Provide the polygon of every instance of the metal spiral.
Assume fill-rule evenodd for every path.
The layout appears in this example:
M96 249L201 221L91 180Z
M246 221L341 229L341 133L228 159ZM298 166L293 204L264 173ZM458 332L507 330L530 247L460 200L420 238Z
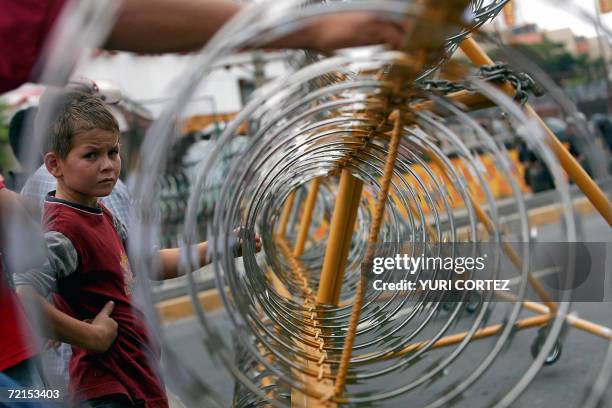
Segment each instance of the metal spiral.
M204 329L206 346L239 381L234 406L301 406L292 391L318 399L324 396L307 384L313 381L333 381L333 373L338 367L371 216L371 204L377 194L387 142L379 123L385 118L385 96L391 94L390 84L373 74L387 70L400 56L392 52L378 52L362 57L335 57L315 62L260 89L234 121L224 131L195 183L185 218L185 270L193 269L195 256L188 249L205 235L212 244L217 287L230 289L220 292L235 329L236 357L232 357L230 341L220 337L198 301L193 278L189 278L197 316ZM528 253L517 272L522 276L514 303L493 302L493 293L485 293L473 314L466 314L467 295L451 300L438 292L386 296L367 290L357 333L346 391L332 402L357 406L411 402L416 406L437 407L459 401L472 386L477 386L489 368L511 363L503 352L516 333L530 270ZM487 178L488 171L479 158L489 154L496 172L508 180L520 225L513 238L520 242L531 242L524 197L506 150L454 102L440 94L407 83L417 96L397 103L393 107L412 115L412 123L402 128L402 140L392 182L393 199L387 202L381 242L410 242L414 248L424 249L429 242L472 242L477 239L501 247L503 227ZM325 180L318 196L311 231L328 224L338 189L337 173L344 168L365 183L338 307L313 305L312 294L317 292L327 235L311 240L299 260L292 256L290 248L296 236L296 223L291 223L284 238L276 235L284 204L291 193L305 189L317 177ZM577 240L568 184L538 125L525 115L515 101L479 77L467 77L464 82L493 101L513 129L523 128L524 140L539 154L554 177L565 225L560 240L570 242ZM308 4L297 10L277 10L272 4L256 9L265 16L254 27L246 13L205 49L171 111L176 111L213 59L232 49L266 36L272 28L329 10ZM564 294L556 315L548 325L536 357L486 405L508 406L521 394L556 346L572 294ZM219 165L227 142L237 136L237 128L247 122L258 126L225 177L221 190L208 188L219 181L209 175ZM327 3L327 6L367 9L405 17L406 3L386 2ZM162 136L170 123L168 114L157 122L146 150L153 164L166 142ZM475 189L480 190L495 232L486 234L478 230L479 219L470 196ZM501 325L492 342L473 349L477 331L491 322ZM239 225L245 226L242 262L234 260L229 249L233 244L232 230ZM503 1L476 5L475 25L482 24L503 6ZM448 349L438 350L435 343L455 329L468 332L464 339ZM480 155L464 144L452 126L458 124L473 131ZM451 199L463 203L467 233L459 233L459 221ZM451 368L470 349L471 363L460 373ZM290 295L282 295L274 286L268 271L273 271ZM412 103L435 103L436 112L412 110ZM262 236L264 251L256 255L252 238L256 232ZM431 168L434 162L444 167L449 180L440 179ZM454 48L467 35L465 30L448 41L447 48ZM457 155L463 171L447 158L448 150ZM499 276L499 262L493 262L490 277ZM410 9L414 19L418 17L419 9ZM450 300L450 311L441 311ZM305 351L319 348L319 355ZM327 372L315 367L328 366Z

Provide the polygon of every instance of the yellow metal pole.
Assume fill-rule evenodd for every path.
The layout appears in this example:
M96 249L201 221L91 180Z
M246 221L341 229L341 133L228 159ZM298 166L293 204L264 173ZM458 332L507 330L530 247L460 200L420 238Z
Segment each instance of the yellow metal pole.
M612 205L604 193L589 176L575 159L568 151L529 104L526 104L524 108L526 115L537 120L544 130L547 136L550 145L559 160L561 165L578 186L589 199L598 211L611 226L612 224ZM491 65L493 62L477 43L473 38L469 37L462 41L460 46L462 50L466 55L476 66ZM512 95L515 89L507 83L501 86L505 92Z
M531 285L540 298L548 307L551 315L555 314L557 310L557 304L552 300L547 292L533 276L530 272L528 275L528 280ZM475 200L470 192L468 190L467 194L471 204L475 211L477 217L489 233L493 233L496 231L496 227L488 215ZM522 263L521 259L514 249L509 243L504 241L502 244L503 249L506 254L515 267L520 271ZM453 185L440 158L436 155L426 150L429 154L428 155L440 170L450 185Z
M458 105L464 105L473 110L488 108L495 104L483 95L475 92L463 90L447 94L447 98L453 100ZM443 116L448 116L449 114L448 110L440 107L433 101L429 100L427 101L410 104L410 110L425 110L433 112Z
M350 227L355 225L363 188L354 188L349 207L350 211L347 225ZM344 235L344 240L341 252L340 261L338 268L339 271L344 271L348 260L348 255L353 236L352 232ZM340 298L343 280L343 275L338 279L337 279L334 286L334 295L332 300L332 304L339 305L339 300Z
M320 178L315 178L312 182L307 198L302 216L300 220L300 226L297 239L294 248L294 256L299 257L303 252L308 233L311 223L312 215L315 205L321 180Z
M469 4L469 0L450 0L441 5L433 1L425 2L422 14L422 19L409 30L400 48L404 51L411 61L408 67L400 62L392 65L389 72L382 72L388 81L394 84L394 93L399 93L402 84L410 84L427 63L436 60L443 49L442 45L446 37L444 30L432 30L431 25L440 24L441 28L450 25L460 25L461 19L461 11L465 10ZM352 234L355 225L348 225L349 214L352 208L344 208L351 200L351 187L362 189L362 183L351 176L347 170L342 170L341 184L334 211L329 239L324 261L320 284L317 299L319 303L329 303L340 296L336 294L337 285L341 285L344 271L339 269L341 262L341 253L348 250L344 247L345 239L341 237L346 234ZM390 107L385 113L381 125L386 125L387 114L392 112ZM343 180L348 186L343 191Z
M351 205L359 204L353 202L353 197L357 189L360 196L363 185L362 181L352 176L349 170L343 169L341 173L339 189L334 208L331 225L330 233L324 258L323 265L319 287L317 295L317 303L322 304L332 304L335 296L337 284L341 284L343 277L343 270L339 269L346 255L342 253L348 249L344 247L345 235L352 235L354 224L350 224L352 210Z
M277 234L283 237L286 235L286 229L289 217L291 213L295 199L296 192L292 191L289 195L284 205L283 212L281 216L279 224L279 228Z
M550 315L539 315L520 320L515 323L514 326L517 330L533 327L541 326L547 323L551 319ZM462 332L452 335L446 336L436 341L431 347L434 349L458 344L461 342L467 337L468 332ZM503 328L503 324L496 324L477 330L471 338L475 340L493 336L501 332ZM407 346L403 349L395 353L391 353L387 356L381 357L384 359L398 356L417 350L430 342L424 340L423 342L415 343Z
M594 323L584 319L579 318L571 314L565 314L564 317L566 319L567 323L576 328L598 336L608 340L612 340L612 330L608 327ZM550 313L550 309L546 306L540 303L529 301L523 301L523 306L527 309L542 314L546 314ZM500 298L515 301L518 299L513 294L501 292L496 292L496 296Z

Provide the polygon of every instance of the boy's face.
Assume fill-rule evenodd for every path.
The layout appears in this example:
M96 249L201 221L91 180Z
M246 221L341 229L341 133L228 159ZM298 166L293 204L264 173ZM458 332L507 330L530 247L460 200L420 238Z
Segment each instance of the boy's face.
M67 193L68 197L75 201L81 201L85 204L92 204L97 197L104 197L111 193L117 181L121 168L121 160L119 154L119 135L113 132L97 129L77 133L73 138L73 147L64 159L57 157L47 163L47 168L58 179L58 192Z

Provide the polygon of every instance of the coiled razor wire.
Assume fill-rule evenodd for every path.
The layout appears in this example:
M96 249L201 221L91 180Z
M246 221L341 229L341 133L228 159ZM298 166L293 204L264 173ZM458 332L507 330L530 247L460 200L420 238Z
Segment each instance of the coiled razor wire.
M275 237L283 206L292 192L301 190L318 177L326 180L317 198L314 228L321 227L321 215L332 213L337 189L337 172L343 168L365 183L365 197L376 198L388 140L381 134L372 134L385 108L382 96L393 92L389 84L372 73L386 70L401 56L395 52L380 52L364 57L334 57L317 62L261 88L220 137L195 184L185 219L184 244L184 271L195 269L197 256L189 249L204 236L210 240L217 284L224 303L235 329L233 342L239 352L234 359L231 342L221 337L197 300L194 278L188 275L194 308L205 332L204 341L209 350L238 380L235 406L302 406L293 396L293 389L317 399L324 395L308 386L308 381L332 381L342 351L371 216L369 199L361 199L339 306L312 305L312 293L317 290L326 238L314 241L298 260L287 249L296 236L296 228L290 228L284 242ZM467 324L461 303L456 303L443 322L439 322L442 294L429 292L383 297L380 292L366 291L345 392L333 402L362 406L409 400L415 406L438 407L457 401L469 388L477 383L490 366L503 359L502 351L514 334L527 287L530 253L526 253L519 274L523 277L514 304L493 303L490 292ZM411 242L415 251L427 249L426 242L460 242L449 189L456 189L468 217L468 237L484 239L499 247L503 239L500 227L484 237L479 236L476 216L465 177L436 144L448 144L481 188L492 225L502 225L482 163L449 125L454 120L473 130L483 151L495 158L495 170L509 181L520 222L518 241L530 243L529 224L523 195L505 149L453 102L438 93L424 90L418 93L420 101L433 101L446 112L445 117L426 111L413 112L413 123L404 126L391 188L395 199L387 201L380 242ZM146 204L150 185L167 149L167 135L174 112L180 112L191 91L207 71L211 61L229 51L268 39L272 32L285 32L308 17L339 10L374 10L399 19L420 17L417 5L404 2L332 2L324 8L310 4L290 10L272 4L258 5L234 20L205 49L179 91L175 104L155 123L144 149L139 197ZM477 77L467 78L464 85L485 95L504 111L513 128L527 127L526 143L542 157L554 178L564 219L563 241L575 242L576 236L567 182L539 127L523 113L516 101ZM548 327L548 335L538 355L516 380L490 399L488 405L509 406L526 387L554 348L570 305L571 293L565 295ZM244 123L257 123L249 144L225 176L221 190L210 188L219 182L210 176L228 141L237 135L237 129ZM480 345L468 371L453 372L452 364L466 352L478 330L494 320L503 322L493 342ZM468 332L464 339L444 353L433 352L435 342L460 326ZM237 262L226 249L233 245L232 230L239 225L245 226L242 262ZM426 158L433 155L444 166L452 185L436 176ZM272 270L291 294L287 298L274 289L266 271ZM256 255L252 238L256 232L263 237L263 254ZM489 272L491 280L498 275L499 258ZM145 225L141 239L132 241L141 246L150 231ZM409 100L395 107L409 113ZM425 175L414 173L415 164L423 167ZM318 348L321 354L312 356L306 349ZM330 366L330 371L312 369L318 365ZM135 250L145 254L150 242ZM433 227L434 236L429 236L426 225ZM207 223L197 222L202 213ZM146 216L147 206L138 208Z
M292 260L283 254L274 240L274 231L284 203L290 192L318 177L334 174L342 163L357 177L364 181L371 197L376 195L385 149L385 141L375 141L346 163L346 155L361 144L360 138L373 126L372 119L362 112L378 112L382 108L371 95L388 93L387 84L366 73L392 64L397 54L382 53L361 59L335 57L307 67L260 90L221 137L194 189L186 219L185 246L199 241L197 214L203 211L213 220L207 224L207 238L214 240L214 262L218 287L229 287L229 297L221 291L225 305L236 328L236 337L241 353L236 363L231 359L228 342L217 335L205 312L196 301L194 286L190 286L199 320L205 329L207 346L243 384L234 400L237 406L286 405L292 389L317 395L305 386L302 375L310 370L305 362L314 358L304 351L304 345L313 347L314 320L306 317L314 312L318 317L318 335L323 338L326 365L337 366L350 313L350 306L306 308L304 301L317 287L324 242L315 243L301 259L299 266L305 273L293 274L289 272ZM379 293L367 293L344 400L348 404L370 404L415 393L443 374L467 347L476 330L489 319L493 305L487 298L474 317L467 337L447 355L438 358L432 366L419 368L418 362L439 338L459 324L460 308L459 303L436 333L427 333L442 300L430 293L402 298L396 295L379 303ZM403 218L395 202L388 202L382 240L426 243L424 208L431 209L435 225L448 218L451 228L437 230L438 240L456 240L447 189L430 171L425 179L413 174L416 184L410 185L399 176L412 173L412 163L428 167L424 161L425 151L435 154L446 165L468 211L472 236L476 236L476 218L466 193L467 185L462 175L457 173L431 135L447 140L459 154L465 165L474 174L486 196L491 218L495 225L499 224L492 195L476 158L453 131L434 115L422 112L416 116L416 126L405 128L392 189L403 208L410 208L410 202L419 204ZM527 124L531 132L530 145L537 149L553 173L565 210L567 241L576 240L566 183L539 130L508 97L474 78L471 84L503 108L514 125ZM448 388L416 402L420 406L441 406L457 398L473 384L495 360L513 332L520 310L519 302L504 313L504 325L494 344L476 361L470 374L453 379ZM214 199L215 208L201 208L200 201L211 202L206 189L215 182L207 179L208 172L216 166L215 158L240 125L255 118L259 126L249 146L227 176L223 189ZM558 316L550 326L548 337L538 356L519 381L494 400L501 406L508 406L529 383L554 345L563 322ZM367 206L361 205L342 294L342 300L350 300L354 292L359 262L370 216ZM246 240L242 269L223 249L231 244L230 233L236 225L244 225L247 231L261 233L265 253L257 258L250 240ZM427 92L425 97L443 105L462 122L474 129L480 141L494 157L505 158L508 154L479 126L450 102ZM511 181L521 221L520 240L529 241L529 227L521 189ZM294 297L286 299L273 290L265 273L270 266ZM381 357L395 354L424 336L432 339L416 352L383 361ZM318 209L320 213L330 212L334 189L320 192ZM502 159L496 164L497 170L512 180L513 170L507 160ZM348 80L321 86L330 75ZM518 299L524 298L526 286L524 281L518 292ZM566 302L560 305L559 312L566 313L570 305ZM501 238L497 232L489 239L499 245ZM208 58L213 59L215 47L210 45ZM304 96L304 88L312 89L312 84L319 86ZM526 277L528 265L524 262L521 274ZM270 27L262 23L261 32L265 33ZM194 267L194 261L186 264L186 270ZM299 282L308 275L308 285Z
M385 71L401 57L400 53L382 51L359 57L339 56L317 61L262 87L217 141L191 193L182 236L182 269L187 272L196 268L193 246L205 236L211 243L216 283L234 329L233 340L222 337L198 300L193 276L188 273L189 289L205 346L214 358L237 379L234 406L301 406L291 398L293 389L318 399L321 393L308 387L304 378L333 380L343 346L372 213L371 204L377 195L388 143L382 130L373 132L385 115L384 97L395 90L372 72ZM527 252L518 273L522 278L516 292L516 303L494 303L489 292L471 317L464 313L465 294L445 315L441 310L446 295L435 291L386 296L366 290L349 369L347 388L334 402L358 407L397 402L426 407L438 407L459 401L471 387L477 386L490 366L505 361L502 353L514 337L530 270ZM473 132L483 153L495 158L492 166L509 181L520 224L517 241L530 242L530 226L523 194L506 150L443 92L407 84L419 99L399 101L393 108L412 115L412 121L404 125L391 185L392 199L387 200L379 242L410 242L415 254L429 249L427 243L483 240L499 248L503 240L501 220L481 160L460 138L452 125L458 123ZM317 16L345 11L369 11L400 21L421 19L421 2L382 0L314 4L295 1L261 3L247 7L220 31L197 57L176 92L175 99L151 128L143 144L139 171L132 175L136 213L130 226L130 255L135 273L142 277L157 266L152 252L159 240L159 223L152 205L175 128L176 114L183 111L197 85L210 73L213 62L222 56L296 30ZM337 173L344 168L364 183L339 303L336 307L308 304L307 300L318 287L326 238L312 239L299 260L285 248L296 239L295 216L282 242L275 236L286 198L305 189L314 178L324 179L316 202L312 229L322 228L332 212L337 192ZM513 129L526 129L521 135L545 163L555 181L564 222L561 241L574 242L577 238L567 182L539 127L524 114L517 102L480 77L466 77L461 86L480 92L502 110ZM164 378L189 406L221 406L221 397L186 369L162 334L146 279L139 279L138 299L145 309L152 331L164 344ZM534 361L484 405L508 407L532 381L558 339L570 307L571 293L564 294L556 315L547 325L547 335ZM220 189L207 189L220 183L211 177L227 143L244 122L258 123L250 142L235 159ZM95 46L112 24L114 13L96 14L95 2L83 2L81 8L72 10L73 23L82 17L84 46ZM473 1L470 21L446 41L442 64L471 30L494 18L506 1ZM513 64L531 75L568 115L578 118L575 108L540 70L514 51L504 48ZM440 143L452 149L483 195L485 208L494 228L488 235L481 232L465 174L450 161ZM584 397L584 406L597 406L610 380L611 354L609 350L591 390ZM66 83L70 64L76 62L77 54L50 60L43 76L51 83ZM459 327L468 334L453 347L435 351L435 342ZM491 343L473 343L477 330L493 321L502 323ZM232 230L244 225L243 260L235 260L228 249L234 244ZM267 271L271 269L290 293L288 298L274 290ZM329 372L312 370L320 360L303 350L318 347ZM467 370L454 372L453 363L476 350ZM465 209L467 240L459 231L456 204ZM411 102L435 102L436 112L411 110ZM257 233L263 237L263 252L256 255L252 237ZM448 180L438 177L431 167L434 162L443 167ZM499 259L493 260L490 279L499 274ZM440 64L425 68L419 78L424 78ZM55 44L57 49L66 49L67 37ZM588 138L587 126L580 126L581 133Z
M466 12L466 26L455 34L447 39L444 45L444 51L437 62L431 66L427 67L418 77L415 81L420 81L427 77L438 69L457 49L462 40L475 30L494 19L508 2L510 0L473 0ZM319 55L310 51L288 51L288 63L296 68L311 64L322 59ZM318 80L318 84L329 83L338 80L336 75L330 74ZM333 2L323 0L319 2L310 2L310 4L319 4L329 3Z

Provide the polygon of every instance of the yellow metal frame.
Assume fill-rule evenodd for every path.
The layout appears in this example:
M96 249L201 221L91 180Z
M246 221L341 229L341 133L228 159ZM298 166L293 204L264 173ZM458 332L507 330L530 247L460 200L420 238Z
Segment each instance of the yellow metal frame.
M338 305L350 244L363 187L363 182L353 177L345 167L341 172L338 192L331 224L316 301L312 300L310 306L314 307L318 304ZM561 165L607 222L612 226L612 205L603 192L565 148L531 107L527 104L523 107L527 116L537 120L546 134L550 145ZM285 238L287 219L295 198L293 193L287 200L278 231L277 242L294 267L295 271L300 271L297 258L303 253L321 179L315 179L311 185L300 223L298 236L293 252L289 251ZM523 306L539 315L522 319L515 323L516 330L546 325L558 312L557 305L534 277L528 274L529 282L544 304L527 301L523 301ZM472 38L468 37L461 43L461 49L476 66L491 65L492 61ZM612 339L612 332L606 327L568 315L564 319L574 327L606 339ZM448 96L474 110L492 105L490 101L479 94L461 90ZM478 219L489 233L495 233L495 226L487 214L469 194L469 198ZM436 348L457 344L464 340L468 332L449 335L438 340L430 346ZM493 336L503 329L502 323L478 329L472 338L479 339ZM416 48L412 49L411 44L404 44L404 48L418 57L413 60L414 67L422 67L426 61L426 51L414 52L420 46L414 42ZM514 265L520 269L521 260L510 244L503 242L503 249ZM435 11L430 8L426 12L435 13L428 16L434 20L442 18L445 22L453 19L452 10ZM391 76L400 79L410 78L412 73L404 64L391 70ZM407 346L401 351L383 357L390 358L414 351L429 344L429 340ZM436 110L431 102L412 104L411 110ZM328 365L323 374L319 367L318 380L333 378ZM309 399L305 406L321 406L330 402ZM328 393L331 385L327 383L322 388L317 385L315 394ZM515 94L511 84L503 84L500 88L510 95ZM442 164L435 155L431 155L435 164L441 168L444 176L448 177ZM330 394L332 401L344 402L339 393ZM297 275L304 283L304 287L308 288L307 278ZM281 283L275 275L272 279L276 287ZM287 291L279 286L279 292L289 296ZM316 370L307 370L309 375L314 376ZM424 30L424 26L414 29L418 37L419 29ZM383 127L388 118L384 118L379 128ZM433 233L430 226L426 225L428 233ZM317 320L313 313L310 319ZM504 293L498 296L508 298ZM316 350L310 350L316 355Z

